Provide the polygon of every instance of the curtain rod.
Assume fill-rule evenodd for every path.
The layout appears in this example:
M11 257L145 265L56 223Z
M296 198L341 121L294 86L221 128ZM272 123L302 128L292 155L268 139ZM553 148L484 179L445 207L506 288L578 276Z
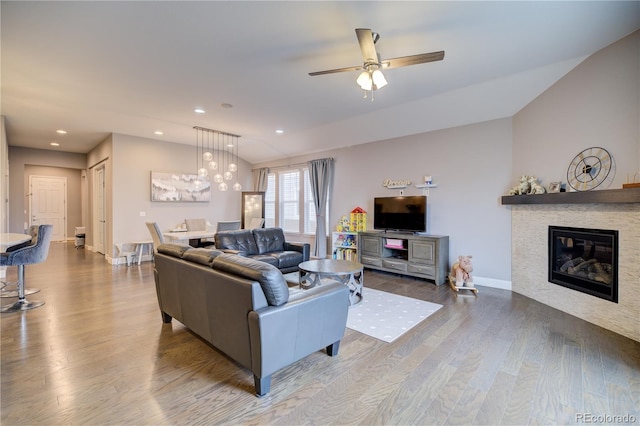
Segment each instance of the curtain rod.
M288 164L287 165L275 166L271 167L267 166L266 167L271 170L279 170L289 168L294 168L302 166L306 166L308 165L308 161L307 162ZM264 167L260 167L256 168L253 168L252 171L259 170L263 168ZM335 160L331 156L325 159ZM310 161L315 161L313 160L308 160Z
M239 135L230 133L216 130L202 127L198 126L193 126L193 129L210 132L210 133L214 133L228 136L237 137L237 138L242 137Z

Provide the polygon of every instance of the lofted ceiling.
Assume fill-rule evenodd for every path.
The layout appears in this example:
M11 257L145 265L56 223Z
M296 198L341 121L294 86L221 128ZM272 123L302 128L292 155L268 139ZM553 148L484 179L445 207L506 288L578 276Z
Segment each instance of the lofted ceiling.
M588 56L640 28L640 1L501 2L419 1L291 2L254 1L24 2L1 1L1 103L9 145L83 153L88 152L112 132L185 144L195 144L194 125L242 135L239 155L252 164L492 119L511 116ZM382 36L375 46L383 59L441 50L447 52L443 61L384 71L389 84L366 100L355 82L358 72L310 77L309 72L363 64L354 28L370 28ZM206 114L194 114L194 108L204 108ZM56 129L66 129L67 135L57 135ZM52 140L61 144L56 148L49 146Z

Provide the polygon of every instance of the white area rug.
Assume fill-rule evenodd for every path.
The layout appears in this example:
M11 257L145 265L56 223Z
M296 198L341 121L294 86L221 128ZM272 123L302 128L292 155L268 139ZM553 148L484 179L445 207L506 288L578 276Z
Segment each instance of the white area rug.
M406 332L442 307L442 305L393 294L365 287L363 291L363 300L359 303L350 307L346 327L386 342L392 342Z

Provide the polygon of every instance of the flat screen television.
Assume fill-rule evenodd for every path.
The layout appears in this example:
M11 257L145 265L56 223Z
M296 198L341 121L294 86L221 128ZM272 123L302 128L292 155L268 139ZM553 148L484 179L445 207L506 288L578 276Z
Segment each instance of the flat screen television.
M426 232L427 228L427 196L398 196L396 197L376 197L374 200L374 229L385 230L391 230L417 232Z

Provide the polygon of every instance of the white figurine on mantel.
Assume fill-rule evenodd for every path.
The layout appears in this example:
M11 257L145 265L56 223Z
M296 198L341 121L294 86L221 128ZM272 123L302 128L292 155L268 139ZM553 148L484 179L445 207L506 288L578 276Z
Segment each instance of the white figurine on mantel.
M521 195L542 194L546 192L544 187L538 183L538 179L534 176L523 175L519 177L518 184L509 190L509 195Z
M541 194L546 193L546 191L544 187L538 183L538 179L534 176L529 176L528 181L530 188L528 194Z
M449 277L450 285L454 291L458 292L460 290L467 290L472 291L476 296L478 291L474 286L472 274L473 270L472 259L471 255L461 256L458 256L458 260L452 267Z

